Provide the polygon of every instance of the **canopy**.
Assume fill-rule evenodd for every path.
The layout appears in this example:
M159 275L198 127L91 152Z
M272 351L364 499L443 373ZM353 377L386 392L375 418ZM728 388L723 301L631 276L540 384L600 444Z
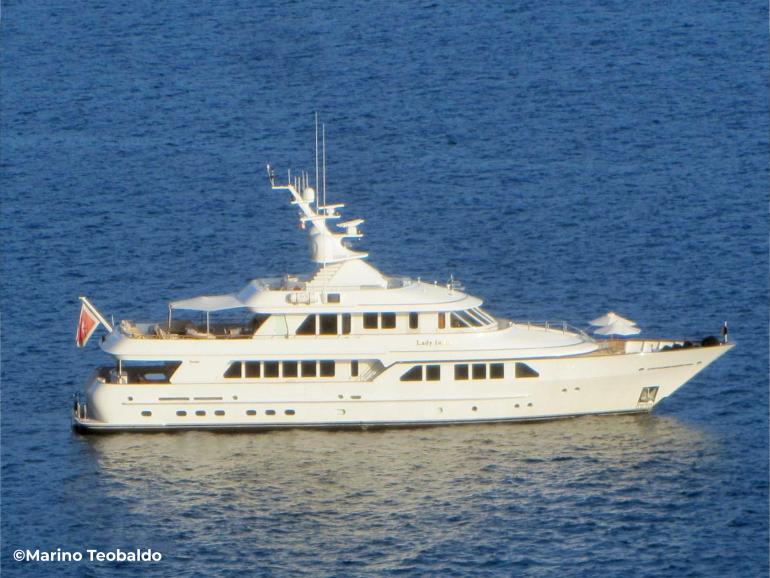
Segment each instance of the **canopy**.
M606 325L595 330L594 333L602 335L620 335L624 336L631 335L636 335L642 332L640 329L632 323L627 323L619 321L614 322Z
M634 325L634 321L624 318L614 312L611 311L606 314L602 316L591 321L590 324L596 326L607 326L617 322L628 325Z
M202 296L170 302L171 309L180 309L210 312L246 307L234 294L224 294L226 295Z

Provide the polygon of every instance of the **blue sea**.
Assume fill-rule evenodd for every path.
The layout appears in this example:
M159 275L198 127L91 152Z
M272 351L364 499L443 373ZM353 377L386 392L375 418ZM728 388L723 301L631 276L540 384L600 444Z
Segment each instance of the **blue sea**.
M768 575L768 12L766 3L694 1L455 2L249 1L199 2L8 0L0 19L2 282L2 542L0 564L3 576L457 576L631 576L755 577ZM644 335L698 339L717 333L726 319L737 347L647 415L596 417L527 424L352 432L282 431L266 433L81 436L70 430L71 399L95 365L108 362L94 338L83 351L73 344L80 296L85 294L108 316L146 321L164 319L168 300L237 290L251 278L312 271L306 238L284 193L269 191L264 165L313 171L314 112L326 127L329 201L346 203L345 218L365 217L360 247L383 272L445 282L452 274L494 314L514 319L587 321L611 309L638 322ZM152 550L162 555L160 562L89 562L87 551ZM83 562L15 561L18 549L83 553Z

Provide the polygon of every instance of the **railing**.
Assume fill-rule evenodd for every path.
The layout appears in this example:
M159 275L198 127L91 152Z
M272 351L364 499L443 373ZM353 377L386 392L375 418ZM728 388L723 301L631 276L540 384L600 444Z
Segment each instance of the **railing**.
M507 328L514 325L521 327L525 327L530 330L532 329L564 333L565 334L570 333L578 335L587 341L593 342L597 341L593 337L587 334L584 330L570 324L565 321L521 321L499 320L499 322L508 322Z

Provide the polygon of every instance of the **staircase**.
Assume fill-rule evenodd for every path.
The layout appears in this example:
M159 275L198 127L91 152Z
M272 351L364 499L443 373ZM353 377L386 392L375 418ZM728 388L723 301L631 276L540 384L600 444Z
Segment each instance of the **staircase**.
M343 262L340 262L320 267L316 272L312 279L308 283L309 286L324 286L328 284L331 279L335 276L344 263Z

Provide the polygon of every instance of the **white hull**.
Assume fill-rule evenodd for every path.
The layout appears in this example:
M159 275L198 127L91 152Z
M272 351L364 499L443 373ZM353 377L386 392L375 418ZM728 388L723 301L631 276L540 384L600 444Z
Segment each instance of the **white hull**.
M85 407L76 411L75 426L86 430L244 429L261 429L315 427L380 427L554 419L590 414L646 412L731 348L731 344L643 353L599 354L525 360L541 373L537 378L508 377L511 373L506 366L506 379L454 381L442 367L442 380L433 382L403 382L394 376L403 374L402 368L385 371L372 381L261 382L174 384L127 384L107 383L95 378L86 389ZM643 388L657 388L653 400L641 401Z

